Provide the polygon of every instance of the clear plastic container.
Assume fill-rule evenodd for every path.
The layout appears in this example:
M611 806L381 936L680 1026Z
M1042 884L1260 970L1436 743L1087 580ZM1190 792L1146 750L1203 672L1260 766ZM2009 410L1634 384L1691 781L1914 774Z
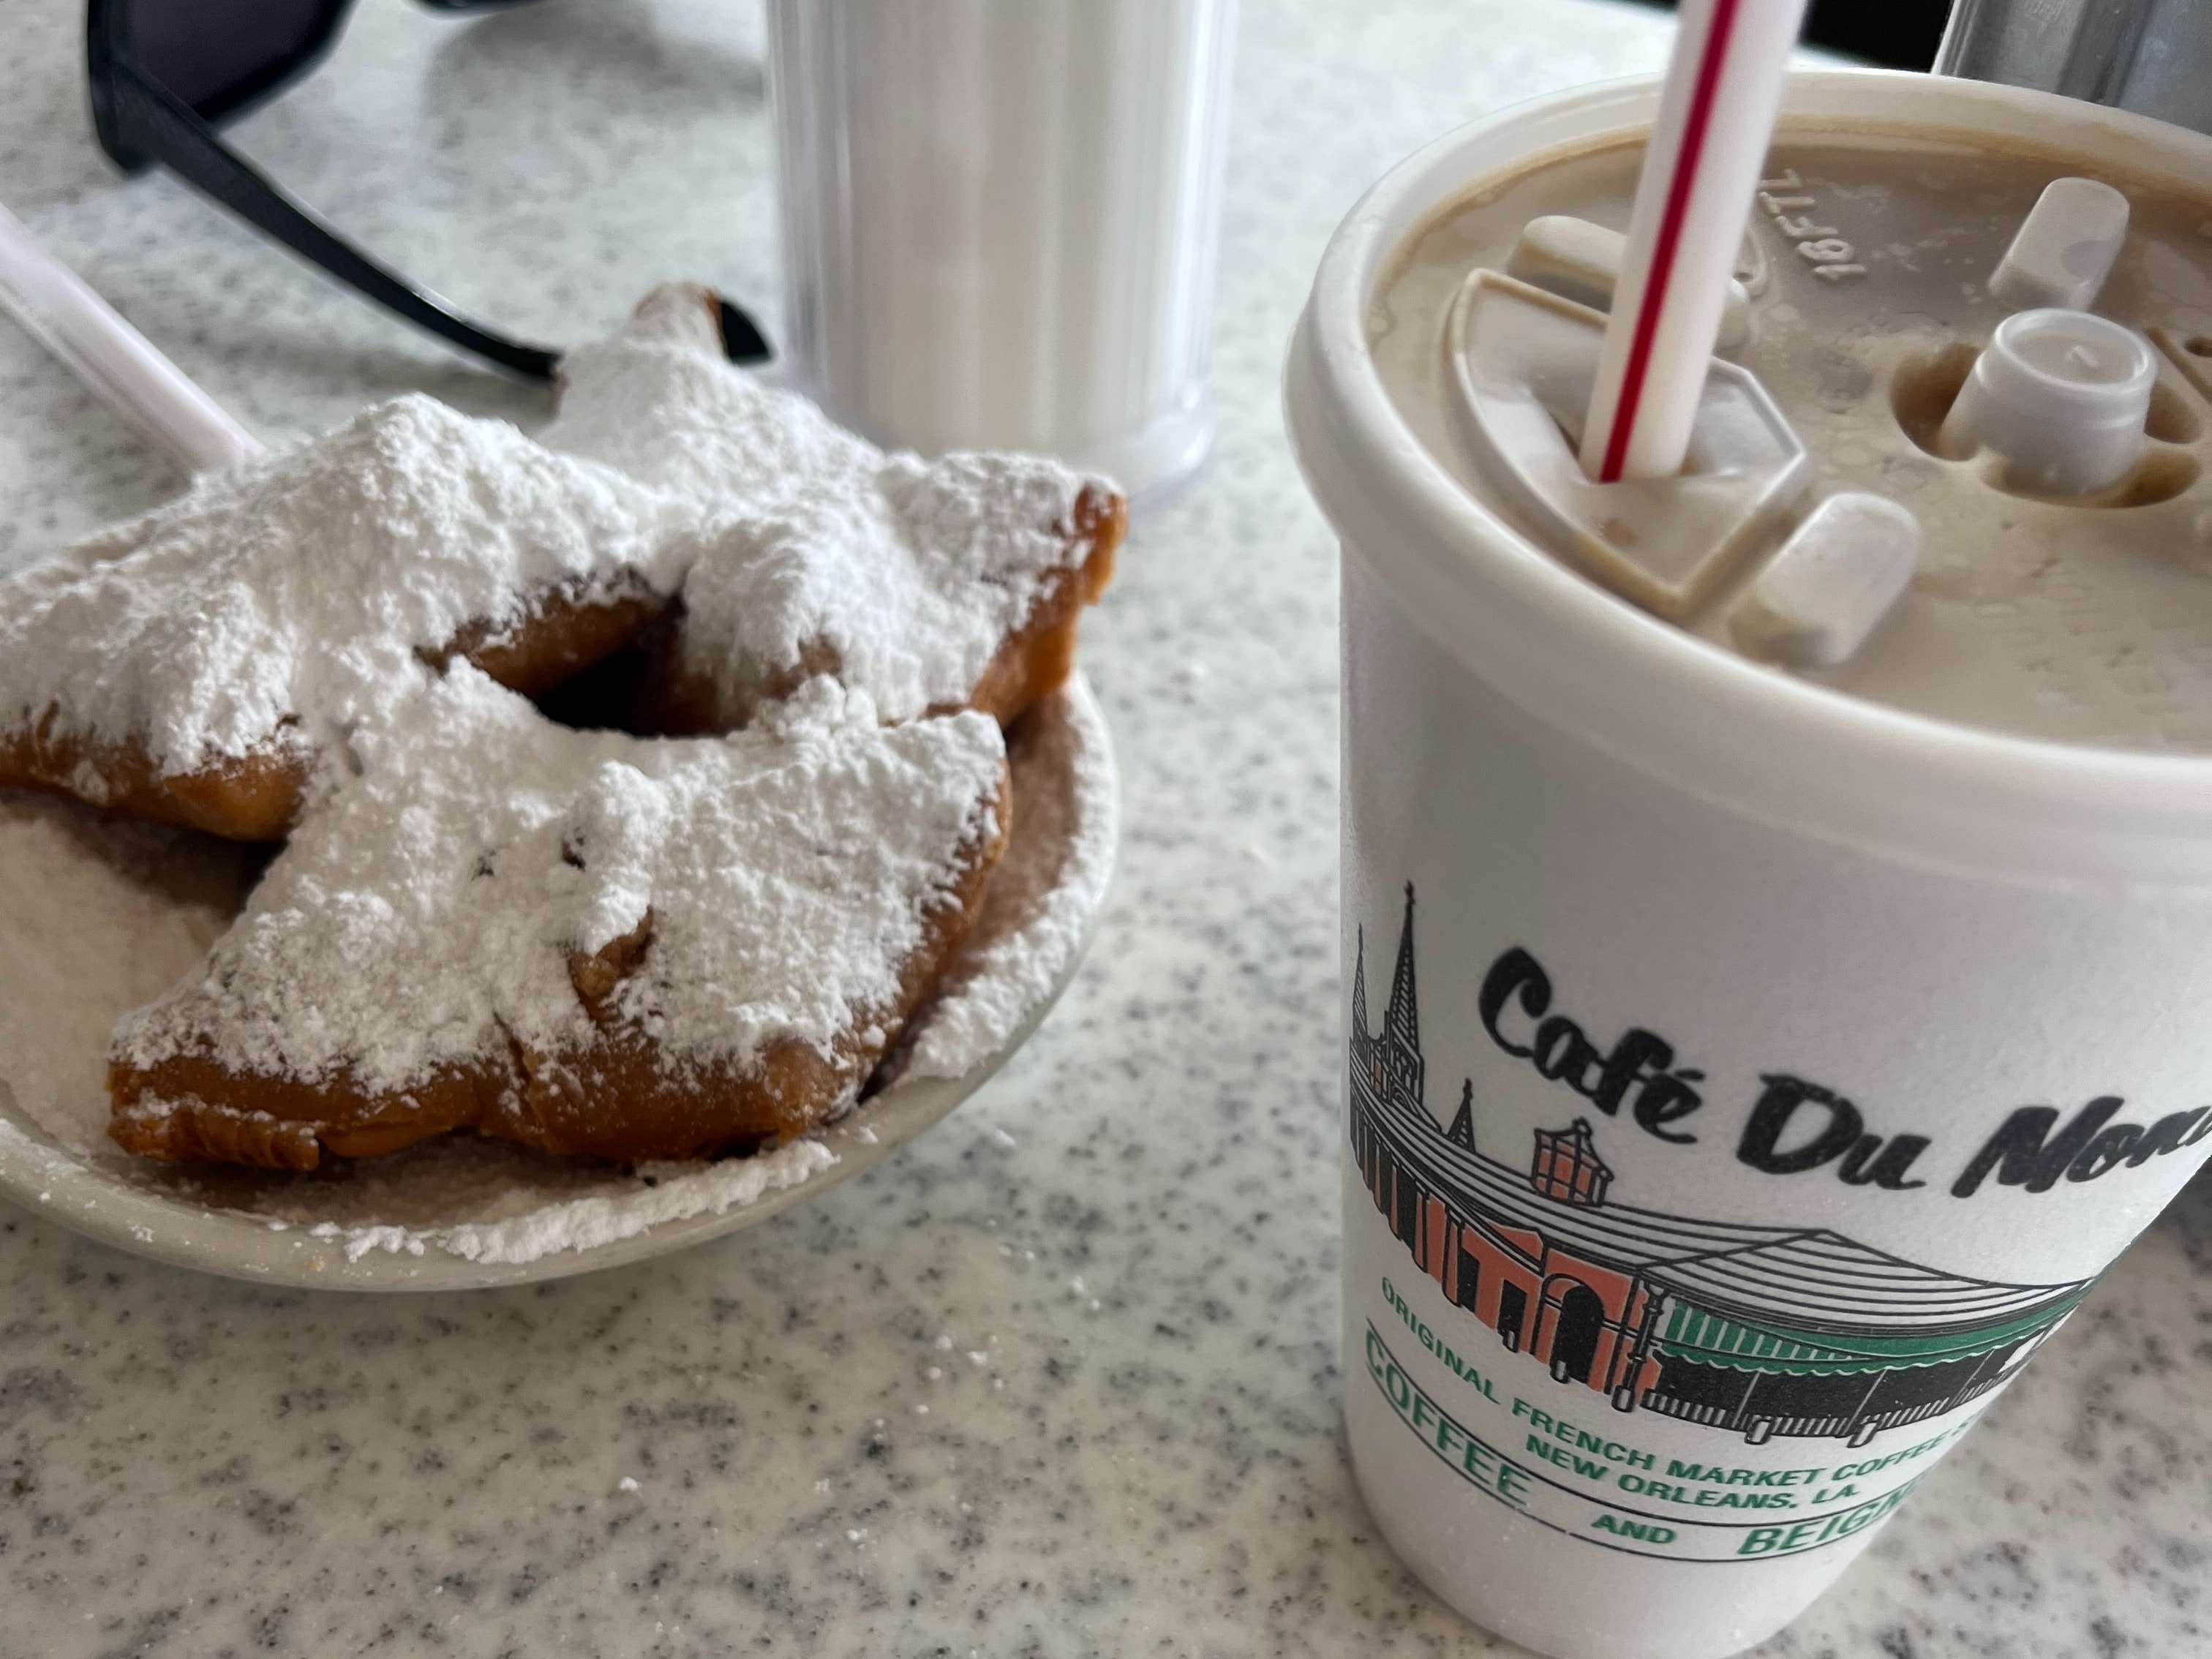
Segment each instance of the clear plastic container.
M880 443L930 453L985 446L1042 450L1109 473L1139 496L1180 480L1202 460L1214 428L1206 374L1236 0L770 0L770 84L779 137L789 374L836 417Z

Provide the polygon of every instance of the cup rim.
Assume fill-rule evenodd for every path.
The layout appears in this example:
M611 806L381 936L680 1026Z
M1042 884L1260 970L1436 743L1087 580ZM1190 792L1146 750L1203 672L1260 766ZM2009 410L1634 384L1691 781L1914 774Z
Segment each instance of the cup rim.
M1407 616L1480 677L1538 720L1692 794L1795 830L1956 872L2048 883L2212 885L2212 757L2065 743L1953 724L1784 676L1717 648L1620 600L1532 544L1433 457L1393 405L1366 343L1367 302L1388 261L1418 225L1486 179L1646 130L1657 103L1657 76L1598 83L1528 101L1445 134L1389 169L1346 215L1325 252L1285 368L1285 412L1292 449L1309 486L1346 548L1377 574ZM1932 140L2003 144L2202 193L2190 180L2212 176L2212 139L2150 119L2028 89L1883 70L1793 71L1783 107L1782 130L1880 136L1906 126Z

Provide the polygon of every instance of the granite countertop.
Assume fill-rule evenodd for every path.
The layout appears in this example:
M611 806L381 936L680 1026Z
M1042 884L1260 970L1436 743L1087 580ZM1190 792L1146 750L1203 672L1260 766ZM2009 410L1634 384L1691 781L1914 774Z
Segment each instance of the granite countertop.
M1656 15L1584 0L1246 0L1214 349L1223 431L1206 473L1138 532L1085 648L1122 752L1127 826L1121 875L1090 963L1040 1035L981 1097L880 1168L753 1231L650 1264L529 1290L411 1298L283 1293L150 1265L0 1208L0 1655L690 1654L1217 1656L1475 1653L1490 1644L1419 1589L1375 1538L1350 1481L1339 1422L1334 548L1288 460L1276 404L1282 348L1327 234L1383 167L1454 123L1542 90L1659 66L1667 35ZM757 8L722 0L559 0L461 23L368 0L330 64L238 131L241 147L397 267L520 333L560 341L600 331L659 277L702 276L776 319L775 255ZM1800 1659L2108 1659L2205 1652L2212 1503L2212 1188L2201 1182L2143 1241L1827 1600L1764 1652ZM325 428L369 398L420 386L471 409L542 420L544 394L484 375L336 289L167 179L118 179L90 143L70 0L6 0L0 197L249 425L271 438ZM0 324L0 568L174 490L180 480L14 330Z

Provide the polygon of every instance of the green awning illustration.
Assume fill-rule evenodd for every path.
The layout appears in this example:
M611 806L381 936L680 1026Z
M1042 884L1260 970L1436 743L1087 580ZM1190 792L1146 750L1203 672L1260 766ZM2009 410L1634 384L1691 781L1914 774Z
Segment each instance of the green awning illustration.
M1838 1375L1947 1364L1985 1354L2038 1334L2072 1310L2087 1291L2010 1320L1971 1330L1938 1330L1905 1334L1810 1333L1778 1328L1711 1313L1686 1303L1676 1302L1656 1344L1661 1352L1705 1366L1799 1375Z
M1475 1079L1463 1075L1450 1127L1428 1109L1414 988L1413 892L1410 884L1389 1009L1379 1030L1368 1024L1364 929L1354 968L1348 1076L1348 1145L1367 1195L1418 1269L1506 1347L1548 1366L1555 1382L1586 1386L1626 1412L1643 1409L1762 1443L1772 1437L1841 1438L1857 1447L1891 1429L1945 1417L2001 1387L2027 1349L2081 1304L2090 1282L2019 1282L1975 1276L1986 1259L1945 1267L1893 1254L1814 1221L1771 1222L1663 1211L1624 1201L1595 1144L1603 1127L1583 1117L1557 1127L1521 1120L1505 1144L1534 1146L1528 1164L1496 1156L1497 1133L1478 1121Z

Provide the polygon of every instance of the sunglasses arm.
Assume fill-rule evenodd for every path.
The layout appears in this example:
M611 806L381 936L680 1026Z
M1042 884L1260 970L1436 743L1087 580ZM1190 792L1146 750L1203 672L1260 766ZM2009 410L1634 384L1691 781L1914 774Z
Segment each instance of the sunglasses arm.
M326 272L390 310L453 344L526 378L543 381L551 380L558 354L485 331L452 311L436 295L417 289L351 247L223 143L188 107L126 61L110 61L109 110L124 144L165 167Z

